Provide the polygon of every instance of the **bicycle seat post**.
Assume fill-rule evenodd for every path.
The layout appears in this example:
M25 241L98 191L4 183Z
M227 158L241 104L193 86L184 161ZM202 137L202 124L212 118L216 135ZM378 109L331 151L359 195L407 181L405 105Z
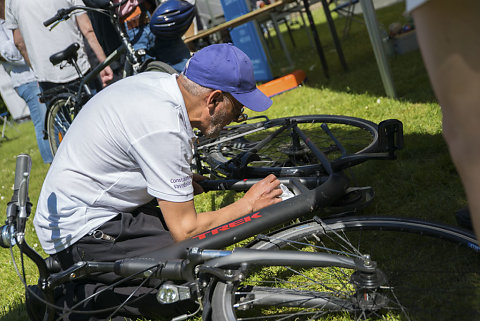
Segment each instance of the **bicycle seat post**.
M83 75L77 63L77 55L75 55L75 56L67 60L67 62L74 66L75 69L78 74L80 79L83 78ZM91 96L92 94L90 89L87 84L88 83L83 83L83 88L88 95Z

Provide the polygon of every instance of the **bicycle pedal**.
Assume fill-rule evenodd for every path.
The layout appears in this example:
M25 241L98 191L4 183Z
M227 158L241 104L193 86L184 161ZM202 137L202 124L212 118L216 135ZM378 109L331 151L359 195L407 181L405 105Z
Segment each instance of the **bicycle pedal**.
M378 125L378 135L379 133L378 141L378 145L379 151L390 152L393 159L394 155L394 151L402 149L404 145L403 132L403 123L396 119L390 119L382 121Z

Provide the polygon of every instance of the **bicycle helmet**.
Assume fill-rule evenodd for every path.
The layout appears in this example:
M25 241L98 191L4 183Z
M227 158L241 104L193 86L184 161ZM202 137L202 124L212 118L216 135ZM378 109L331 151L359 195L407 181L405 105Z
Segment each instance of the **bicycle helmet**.
M184 0L167 0L158 6L151 17L150 26L151 32L157 37L165 39L174 39L182 37L191 24L195 15L195 6Z

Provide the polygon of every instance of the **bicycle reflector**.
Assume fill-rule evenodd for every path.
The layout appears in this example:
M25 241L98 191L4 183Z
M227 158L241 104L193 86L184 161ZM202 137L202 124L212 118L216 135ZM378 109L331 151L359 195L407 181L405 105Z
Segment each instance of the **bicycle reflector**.
M190 288L188 286L176 285L169 282L165 282L160 288L157 294L157 299L159 303L165 304L174 303L182 300L186 300L191 298Z

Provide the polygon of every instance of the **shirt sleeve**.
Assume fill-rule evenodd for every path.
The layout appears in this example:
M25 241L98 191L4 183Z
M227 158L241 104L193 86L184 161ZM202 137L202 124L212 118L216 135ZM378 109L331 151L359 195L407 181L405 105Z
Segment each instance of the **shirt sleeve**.
M157 198L174 202L184 202L193 199L192 173L190 168L191 150L189 150L190 146L180 131L171 131L167 132L161 131L160 132L149 134L145 136L133 143L129 151L139 165L147 183L147 190L149 194Z
M18 22L15 15L13 11L12 2L12 0L7 0L5 6L5 14L6 28L13 30L18 29Z
M0 30L0 55L7 61L12 64L21 66L25 64L22 56L16 47L14 43L10 37L5 32L12 32L9 30L5 30L2 23Z

